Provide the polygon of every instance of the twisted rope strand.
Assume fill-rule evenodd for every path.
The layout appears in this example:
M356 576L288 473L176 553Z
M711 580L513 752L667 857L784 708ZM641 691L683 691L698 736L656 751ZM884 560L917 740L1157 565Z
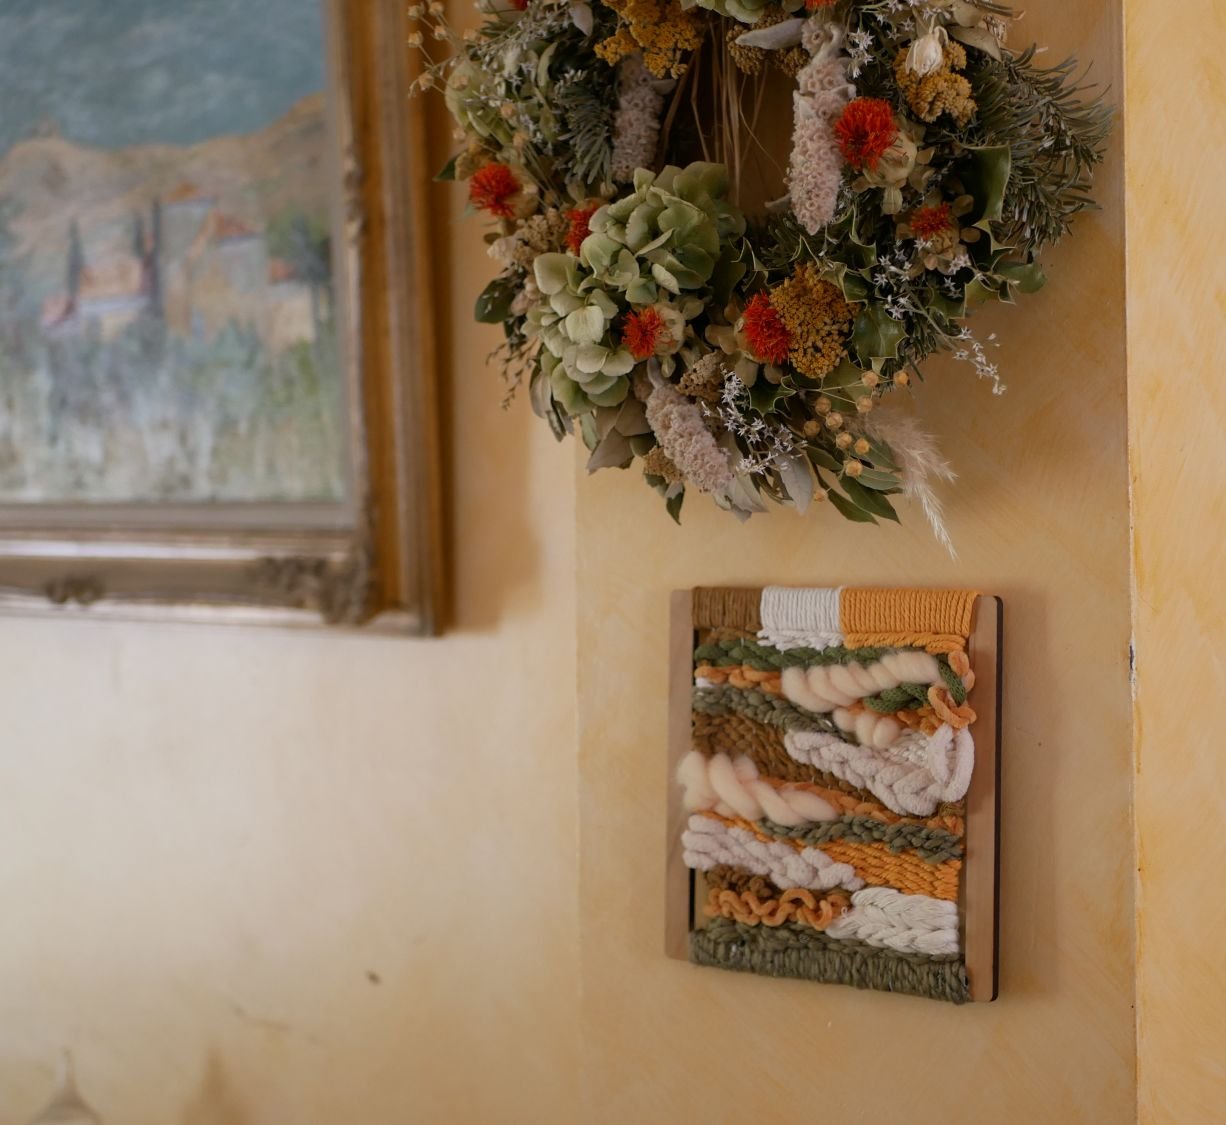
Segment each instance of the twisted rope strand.
M867 789L893 811L923 817L931 816L942 801L957 801L966 795L974 763L974 744L969 729L956 730L943 724L933 735L909 734L904 753L897 750L884 752L870 747L858 746L826 733L788 730L785 734L785 746L789 754L801 762L829 772L855 785Z
M833 862L821 850L760 836L750 826L708 814L692 814L682 835L683 859L687 867L705 871L717 866L732 866L765 876L782 889L801 887L813 890L827 890L840 885L852 891L865 885L849 865Z
M803 785L845 816L874 819L886 824L922 825L960 838L965 832L963 810L959 802L944 802L931 817L914 817L891 810L870 793L830 773L799 762L787 753L783 731L736 714L714 715L695 713L693 717L693 747L707 757L721 752L733 757L744 755L752 761L766 780L776 785L789 784Z

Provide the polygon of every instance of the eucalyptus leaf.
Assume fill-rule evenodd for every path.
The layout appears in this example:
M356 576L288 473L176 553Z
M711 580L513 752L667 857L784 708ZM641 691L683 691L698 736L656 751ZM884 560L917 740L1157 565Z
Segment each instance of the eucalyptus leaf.
M617 415L616 424L617 430L628 437L633 437L652 433L652 429L646 417L644 404L635 396L628 396Z
M984 26L964 27L955 25L948 30L951 37L966 45L982 51L999 62L1002 57L1000 44L995 35Z
M675 522L680 526L680 515L685 497L685 492L682 488L680 491L666 498L666 509L668 513Z
M891 493L900 490L900 481L898 476L894 473L873 468L865 468L856 480L861 485L875 491Z
M896 473L900 471L900 466L895 460L892 452L885 443L866 434L863 437L868 441L870 450L869 456L874 466L880 469L889 470Z
M614 429L597 445L587 463L587 472L592 473L604 468L612 467L625 468L631 463L634 455L626 436Z
M837 475L841 470L841 464L828 450L815 446L811 446L806 449L808 457L815 467L824 469Z
M859 508L877 517L899 522L899 518L887 499L879 492L866 488L855 478L844 476L840 483L850 500Z
M736 40L741 47L754 47L766 50L778 50L791 48L801 44L801 34L806 21L798 17L779 22L769 26L742 33Z
M553 412L553 402L550 381L539 367L533 371L529 384L529 400L534 413L539 417L546 418Z
M775 461L784 489L799 513L804 514L813 498L816 481L814 473L807 458L801 454L779 455Z
M840 514L852 522L869 523L877 523L875 517L850 501L831 486L824 485L828 499Z
M589 36L593 33L594 21L593 13L590 5L582 0L572 0L569 6L569 10L572 22L576 28L584 34Z

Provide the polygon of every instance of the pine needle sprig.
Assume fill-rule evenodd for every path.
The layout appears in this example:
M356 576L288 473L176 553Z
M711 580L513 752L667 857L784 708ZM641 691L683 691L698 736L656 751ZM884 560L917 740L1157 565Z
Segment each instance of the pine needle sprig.
M1002 241L1042 246L1054 243L1067 233L1074 215L1096 206L1090 193L1093 169L1102 161L1114 111L1103 99L1105 90L1076 80L1077 61L1071 58L1047 69L1034 64L1034 46L1020 53L986 63L975 85L980 124L987 144L1009 146L1012 156L1010 177L1004 200L1005 223L999 236Z
M563 129L561 141L565 148L573 173L588 183L602 183L609 181L612 156L613 116L616 104L607 97L607 80L602 76L593 77L585 71L574 71L560 80L554 90L556 105Z

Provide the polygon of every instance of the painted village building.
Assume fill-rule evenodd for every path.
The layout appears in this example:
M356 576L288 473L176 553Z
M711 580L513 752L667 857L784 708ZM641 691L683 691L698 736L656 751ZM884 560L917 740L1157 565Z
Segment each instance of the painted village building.
M291 262L270 256L265 234L222 210L216 197L184 183L151 207L147 228L139 238L144 253L124 253L111 253L94 261L80 249L80 236L74 229L69 248L68 291L49 297L43 304L41 322L45 335L59 339L95 329L108 341L147 312L162 317L172 334L201 341L212 340L230 323L254 327L274 355L297 342L314 342L316 329L310 285L298 277ZM80 261L77 269L70 262L75 253Z

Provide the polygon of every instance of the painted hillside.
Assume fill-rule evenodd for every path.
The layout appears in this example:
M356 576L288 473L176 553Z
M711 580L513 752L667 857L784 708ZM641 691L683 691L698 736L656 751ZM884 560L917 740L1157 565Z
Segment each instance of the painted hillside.
M339 399L329 229L332 184L323 94L307 97L262 131L185 146L147 145L112 151L70 142L46 122L0 157L0 464L0 501L59 499L331 499L340 496Z

